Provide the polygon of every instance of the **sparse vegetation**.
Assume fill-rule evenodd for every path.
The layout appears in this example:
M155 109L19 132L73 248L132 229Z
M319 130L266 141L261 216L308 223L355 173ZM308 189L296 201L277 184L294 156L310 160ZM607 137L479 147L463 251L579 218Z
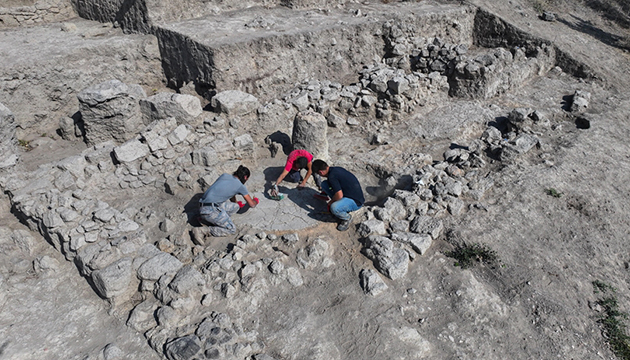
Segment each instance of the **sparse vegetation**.
M623 322L628 318L628 314L619 310L617 298L615 297L616 289L613 287L599 280L592 281L594 288L594 293L601 293L605 295L595 302L604 309L598 321L602 324L604 334L612 350L618 358L626 360L630 359L630 337L626 332L626 324Z
M548 194L547 195L557 198L560 198L563 194L559 192L554 188L549 188L544 191Z
M32 150L32 148L30 144L30 141L25 140L21 139L18 139L18 145L21 147L26 151Z
M498 262L498 257L495 251L488 247L487 245L475 243L475 244L459 247L452 251L445 253L446 256L453 258L457 260L454 265L459 266L463 269L471 267L476 263L494 264Z

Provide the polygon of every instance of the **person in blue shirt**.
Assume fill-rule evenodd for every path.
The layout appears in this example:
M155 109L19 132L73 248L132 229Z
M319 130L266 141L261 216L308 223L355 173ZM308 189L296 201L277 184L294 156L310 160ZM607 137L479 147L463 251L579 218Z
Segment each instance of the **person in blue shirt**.
M236 227L230 216L236 212L245 205L236 199L237 194L241 195L250 207L253 208L260 202L256 197L252 198L244 184L250 176L250 172L248 168L241 165L232 175L224 173L207 189L199 201L200 205L200 216L203 221L209 225L209 233L213 236L218 237L236 233Z
M365 201L362 189L358 180L354 175L347 170L341 167L329 167L327 163L322 160L318 159L312 162L312 172L328 179L321 183L322 190L330 199L328 202L330 212L335 216L341 220L337 226L338 231L344 231L348 229L352 218L351 212L355 211L361 208Z

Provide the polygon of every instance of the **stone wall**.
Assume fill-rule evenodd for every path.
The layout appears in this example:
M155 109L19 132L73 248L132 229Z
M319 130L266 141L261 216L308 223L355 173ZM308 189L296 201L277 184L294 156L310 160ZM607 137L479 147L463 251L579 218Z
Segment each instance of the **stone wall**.
M47 23L65 20L77 16L69 0L24 0L22 1L9 1L0 7L0 29L4 28L13 27L27 26L36 24Z

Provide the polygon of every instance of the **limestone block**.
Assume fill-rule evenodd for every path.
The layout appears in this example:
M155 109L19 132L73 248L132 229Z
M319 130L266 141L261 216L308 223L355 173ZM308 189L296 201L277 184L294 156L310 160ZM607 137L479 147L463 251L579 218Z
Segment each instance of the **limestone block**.
M392 195L392 197L402 202L405 207L415 207L420 201L420 197L416 194L413 192L404 190L396 189Z
M305 248L299 250L297 254L296 261L300 267L305 269L312 270L318 268L327 267L324 260L326 256L331 254L332 250L327 242L321 239L315 239L312 244L309 245ZM270 265L270 271L272 268Z
M200 100L196 97L191 95L170 93L159 93L144 99L140 99L139 104L142 114L150 121L169 118L175 118L178 124L191 123L197 116L201 115L203 111Z
M310 102L309 97L307 92L304 92L304 93L298 96L291 100L291 104L292 104L296 107L298 111L303 111L307 110L310 104Z
M83 155L77 155L75 156L71 156L62 160L57 163L57 166L59 169L67 171L77 178L83 178L85 174L85 168L87 165L87 161Z
M378 274L378 273L371 269L362 269L359 274L360 280L360 284L362 288L365 293L370 295L375 296L381 293L388 288L386 284Z
M391 239L402 243L410 245L414 251L422 255L428 250L431 245L433 240L431 236L427 234L419 234L408 232L396 232L392 234Z
M167 253L160 253L143 263L138 270L138 277L142 280L158 280L163 275L169 273L176 273L183 265L178 259Z
M67 223L75 220L79 218L79 214L75 211L71 209L63 207L59 207L61 208L57 208L57 212L61 217L63 221Z
M203 286L205 283L204 277L198 270L191 266L188 265L181 268L177 273L169 285L171 289L180 294L193 289L196 287Z
M143 134L143 139L149 148L152 153L161 150L165 149L169 147L169 142L165 137L161 136L154 132L148 132Z
M590 92L588 92L581 90L576 90L573 96L571 105L570 109L572 113L573 112L579 113L584 112L588 108L591 96Z
M539 143L539 139L535 135L527 134L521 134L513 140L508 143L503 145L499 157L501 161L509 161L513 160L520 155L526 153Z
M399 220L390 223L390 229L395 232L404 232L408 231L409 227L409 221L403 220Z
M155 321L154 313L157 308L158 304L156 300L152 299L147 299L141 303L136 306L131 312L126 324L134 329L139 332L142 333L158 325L156 319Z
M171 145L175 145L180 143L186 139L186 138L190 133L190 131L186 125L182 124L181 124L170 133L167 138Z
M43 215L42 222L45 227L49 229L57 228L65 225L65 223L61 217L55 210L52 210L47 212Z
M410 223L410 230L415 233L422 234L429 234L434 240L443 232L444 226L441 220L433 218L429 216L418 216Z
M49 256L43 256L36 258L33 262L33 268L36 273L53 272L57 272L60 264L58 260Z
M404 206L401 201L392 197L388 197L383 206L387 211L390 216L390 218L394 220L398 220L403 219L407 217L407 210Z
M383 236L370 235L364 244L363 252L365 253L368 258L372 260L377 270L393 280L395 280L405 276L408 270L409 256L405 250L395 247L393 241Z
M178 338L169 342L165 346L165 353L169 359L174 360L188 360L192 359L202 350L201 343L200 339L195 335L188 335L183 337Z
M249 134L244 134L235 138L234 139L234 146L238 154L243 158L248 158L250 159L254 157L254 142L252 138Z
M199 165L207 167L211 167L219 163L219 158L217 153L215 149L211 146L206 146L206 147L199 149L193 151L192 156L192 161L194 165Z
M284 264L281 262L277 260L273 260L269 265L268 268L271 273L277 275L281 273L284 269Z
M82 90L77 96L79 101L79 109L84 123L86 140L88 144L95 144L113 139L121 143L134 137L145 125L140 111L139 100L146 97L144 90L138 85L128 85L116 80L110 80Z
M326 119L323 115L311 110L299 113L294 117L292 139L293 149L303 149L308 151L313 155L315 159L321 159L325 161L329 160L328 148L327 131L328 123Z
M211 105L215 110L217 112L226 114L229 117L243 116L253 112L260 107L260 103L256 97L250 94L237 90L228 90L216 94L211 100Z
M282 236L282 239L285 244L290 245L295 245L299 240L299 235L296 233L289 233L291 234L286 234Z
M387 232L383 221L375 219L371 219L361 223L358 228L358 232L361 237L365 237L374 234L381 235L385 235Z
M149 153L149 147L145 144L136 139L134 139L114 148L113 151L116 158L120 163L126 162L130 162L145 156Z
M130 283L132 275L132 260L128 258L123 258L102 269L92 272L92 280L96 289L100 296L108 299L125 293Z
M399 77L395 77L387 82L388 89L392 91L393 94L402 94L408 90L409 90L409 82L406 78L402 76L397 76Z

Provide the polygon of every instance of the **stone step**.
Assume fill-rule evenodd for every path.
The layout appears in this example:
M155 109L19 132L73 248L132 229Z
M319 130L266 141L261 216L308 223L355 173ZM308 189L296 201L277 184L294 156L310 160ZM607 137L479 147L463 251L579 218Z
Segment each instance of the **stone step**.
M363 66L378 62L399 43L409 48L419 47L432 37L440 37L444 42L471 44L475 11L474 7L455 5L430 5L417 3L357 5L354 9L344 9L332 12L307 10L293 10L281 7L270 9L250 9L162 25L155 30L160 46L165 74L171 87L178 88L190 83L208 99L217 91L236 89L253 94L263 101L278 97L298 82L311 78L328 80L346 84L358 81L357 73Z

